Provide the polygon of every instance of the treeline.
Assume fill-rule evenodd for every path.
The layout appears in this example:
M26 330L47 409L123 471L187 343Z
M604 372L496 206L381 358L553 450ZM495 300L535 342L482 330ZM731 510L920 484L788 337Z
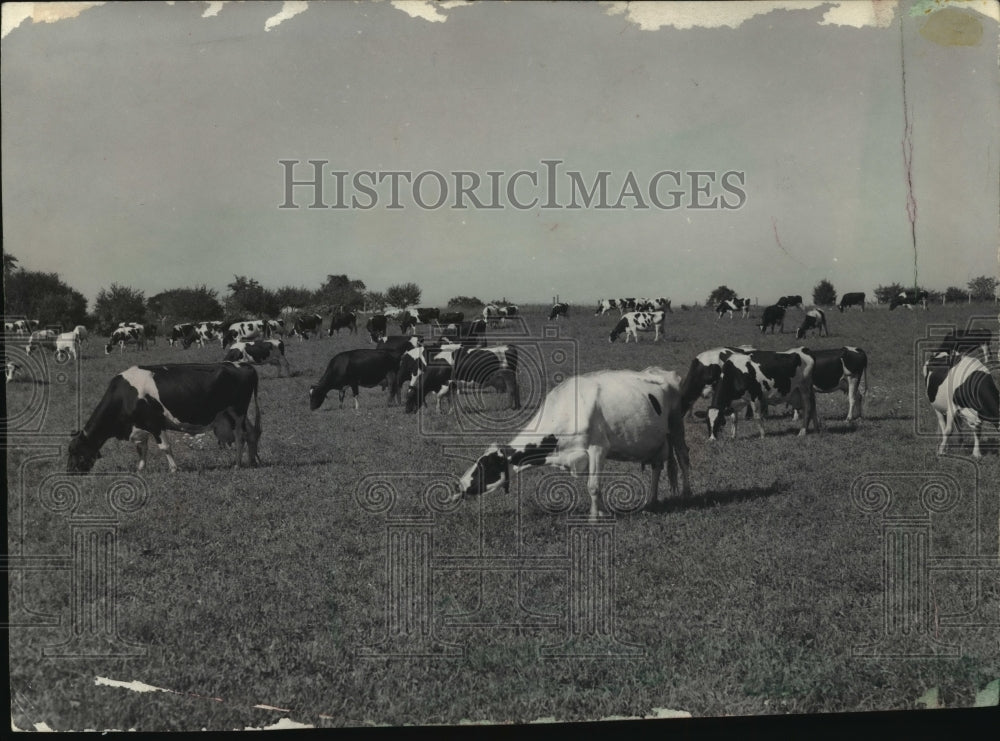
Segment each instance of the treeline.
M969 281L965 288L957 287L948 287L944 292L917 286L915 291L926 291L930 303L941 303L942 299L945 303L994 301L996 297L996 290L1000 282L996 277L980 276ZM830 281L823 279L814 286L812 294L812 303L817 306L832 306L838 303L838 293ZM898 283L878 286L866 299L874 298L878 304L889 303L892 298L911 288ZM711 291L705 305L713 308L723 301L739 298L738 293L724 284ZM780 298L775 295L774 300Z
M254 278L236 275L224 295L205 285L172 289L147 297L142 290L116 283L100 290L90 312L84 296L61 280L58 274L24 270L14 255L4 254L4 316L38 319L43 327L55 325L67 328L81 324L100 333L108 333L122 321L160 324L216 320L233 317L246 318L278 318L286 309L325 314L331 310L372 311L391 306L404 309L420 304L422 292L417 284L410 282L392 285L383 291L369 290L364 281L344 275L327 275L325 281L316 289L288 286L272 289L264 287ZM459 296L449 300L448 306L482 306L483 302L474 297Z

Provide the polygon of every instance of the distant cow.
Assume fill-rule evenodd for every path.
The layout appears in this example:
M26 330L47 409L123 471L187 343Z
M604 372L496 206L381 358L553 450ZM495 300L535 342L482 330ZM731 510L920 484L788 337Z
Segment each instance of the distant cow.
M463 321L453 327L450 326L443 328L441 334L442 342L446 339L460 344L465 347L478 347L485 346L487 342L486 333L486 322L480 319L469 321Z
M654 309L665 311L667 313L672 313L671 302L670 298L662 297L657 298L653 299Z
M401 334L415 334L417 322L417 317L407 311L403 311L398 317Z
M407 395L405 409L406 413L414 413L423 404L426 393L436 394L439 412L441 398L452 392L460 393L463 386L472 387L492 386L508 394L511 409L517 409L521 406L516 376L518 364L518 348L511 345L469 349L459 346L443 346L435 352L430 353L430 358L418 356L410 377Z
M609 335L609 342L614 342L620 334L625 333L625 342L627 343L630 336L638 343L638 332L655 331L654 341L658 341L662 332L664 317L664 311L656 311L654 312L630 312L623 316Z
M68 472L85 472L90 471L107 439L132 440L139 455L138 471L142 471L146 463L150 435L165 454L171 472L178 470L165 431L172 430L192 434L212 429L221 445L236 444L236 466L242 465L243 446L247 446L250 467L259 463L257 448L261 433L260 413L257 398L258 378L254 368L228 363L133 366L113 378L100 402L81 431L74 433L68 445ZM255 409L255 421L250 425L249 406L252 399Z
M813 308L808 311L796 333L796 339L802 339L811 331L816 331L818 336L829 335L825 314L821 309Z
M974 357L943 352L937 354L926 362L923 369L927 397L937 417L942 439L937 451L939 455L944 453L957 419L962 421L970 428L973 438L973 458L981 458L979 439L979 427L985 422L995 426L1000 432L1000 392L987 366Z
M244 342L240 341L231 344L225 354L223 360L230 362L245 362L257 365L266 364L272 364L277 366L279 376L284 368L285 373L290 373L290 367L285 354L284 340L277 338L269 338Z
M916 291L911 289L903 291L893 298L890 303L890 311L899 306L905 306L911 311L914 305L920 304L924 310L927 310L928 295L927 291Z
M762 316L761 323L758 325L763 335L769 327L772 334L775 326L779 327L781 333L783 333L783 324L785 316L785 309L778 305L773 305L765 308Z
M846 422L863 416L862 408L863 398L860 389L860 383L863 376L867 379L868 357L863 349L855 347L842 347L819 350L810 350L802 347L794 350L808 353L814 360L812 379L814 391L821 393L830 393L840 390L848 394L848 409Z
M341 409L348 386L352 390L355 410L359 408L358 398L359 387L371 388L383 383L394 389L398 387L396 377L400 357L386 350L372 349L357 349L339 353L331 359L324 373L317 383L309 389L310 409L314 411L320 407L331 389L339 391Z
M166 338L169 345L173 346L177 343L181 341L183 349L187 349L197 338L196 328L194 323L183 323L173 325L167 333Z
M750 352L756 349L745 345L738 347L719 347L699 353L692 361L680 387L680 397L683 411L687 414L699 398L706 398L710 396L722 374L722 369L726 360L733 354Z
M591 499L590 516L597 519L601 510L601 483L606 461L628 461L652 466L651 495L646 507L653 510L658 504L658 483L665 462L672 493L677 491L677 470L679 464L682 480L682 497L690 496L689 457L679 399L679 375L654 367L641 371L621 370L596 372L569 378L549 393L532 421L506 445L492 444L459 479L455 499L509 488L512 475L532 466L553 466L577 475L588 475L587 488Z
M439 320L441 313L439 308L415 308L416 321L421 324L428 324L435 320Z
M40 326L40 320L26 320L15 320L9 323L5 323L5 331L9 332L13 331L15 335L28 336Z
M332 316L330 326L328 330L328 336L331 336L335 330L339 336L340 329L345 328L351 333L357 334L357 317L355 313L351 312L336 313Z
M44 330L38 330L31 332L27 345L25 349L27 355L31 355L32 351L37 348L52 350L56 349L57 332L46 329Z
M619 308L617 299L600 299L597 304L597 308L594 315L602 315L607 312Z
M322 316L319 314L309 314L303 313L297 315L291 320L292 324L291 335L297 335L301 341L307 340L312 332L320 335L322 327Z
M387 334L388 319L387 315L372 315L366 324L366 328L373 343L377 342L381 339L385 338Z
M842 313L844 309L853 306L860 306L862 311L864 311L865 305L865 293L861 292L850 292L843 295L838 305L838 309Z
M80 343L80 335L75 329L74 331L60 334L55 338L55 357L57 361L63 362L71 357L74 359L78 359L78 350Z
M707 417L711 441L716 439L716 435L728 413L733 425L731 433L735 438L737 416L733 411L733 404L749 395L750 404L748 413L756 419L761 438L765 436L761 418L766 415L768 404L783 402L803 409L802 424L798 435L805 436L810 421L814 422L817 432L822 428L816 409L812 378L815 362L809 354L799 349L782 352L757 350L747 353L735 353L724 361L721 375L715 387Z
M240 341L249 341L269 336L271 328L264 320L250 320L231 323L223 333L222 345L225 349L235 342Z
M551 308L549 316L549 321L568 316L569 305L566 303L556 303Z
M489 326L498 326L501 320L500 310L498 306L494 304L488 304L483 308L482 317Z
M787 296L781 296L775 305L780 306L786 309L794 307L798 307L800 310L803 309L803 301L801 295L791 295Z
M137 350L143 350L146 346L146 338L144 330L141 326L128 326L115 329L105 347L105 354L110 354L114 346L118 345L120 350L120 354L124 352L127 345L135 344Z
M731 320L738 311L744 319L749 313L750 299L735 299L725 300L719 303L715 310L717 314L717 321L727 314L728 314Z

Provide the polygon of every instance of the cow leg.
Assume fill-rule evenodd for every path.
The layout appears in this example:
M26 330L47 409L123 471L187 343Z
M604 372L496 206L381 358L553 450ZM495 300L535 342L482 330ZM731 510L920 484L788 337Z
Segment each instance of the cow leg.
M947 441L951 431L951 421L942 413L936 409L934 409L942 438L936 454L941 455L945 452Z
M346 393L346 387L341 389L340 389L339 393L340 409L343 409L343 404Z
M815 390L810 389L810 391L808 395L811 414L817 432L822 431L822 423L818 413L818 406L816 402Z
M129 439L130 439L135 446L139 457L137 472L142 472L148 459L148 450L149 434L134 427Z
M602 467L604 452L600 446L593 445L588 448L588 454L589 464L587 488L591 498L590 519L595 520L600 516L602 509L601 504L600 475Z
M161 431L157 440L158 447L164 454L167 460L170 472L173 473L177 472L178 467L174 458L173 457L171 447L170 448L168 437L165 431Z
M359 410L359 403L358 401L359 389L356 383L355 385L352 385L352 391L355 411Z
M848 380L848 388L847 390L849 402L849 407L846 421L851 422L855 417L855 408L857 408L857 416L861 417L861 397L859 391L860 379L852 376Z

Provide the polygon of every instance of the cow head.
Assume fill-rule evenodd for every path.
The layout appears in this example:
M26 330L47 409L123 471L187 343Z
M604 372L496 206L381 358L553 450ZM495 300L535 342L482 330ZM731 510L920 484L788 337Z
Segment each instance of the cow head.
M96 460L101 457L99 450L85 437L83 431L74 431L72 435L68 448L67 472L77 472L85 473L91 470Z
M314 386L309 388L309 400L310 410L314 411L321 406L326 397L326 392L321 391Z
M455 498L491 493L503 486L504 492L509 492L510 478L510 448L506 446L493 445L460 477Z
M620 334L624 332L627 326L627 320L623 317L617 324L611 332L609 336L609 342L613 343L617 338Z

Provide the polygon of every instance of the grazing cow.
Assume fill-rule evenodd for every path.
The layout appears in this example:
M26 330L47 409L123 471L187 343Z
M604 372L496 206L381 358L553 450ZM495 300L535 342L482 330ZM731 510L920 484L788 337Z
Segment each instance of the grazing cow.
M966 330L958 329L953 331L943 338L941 344L934 353L936 355L940 353L956 354L965 354L972 350L982 350L985 363L989 363L989 352L993 336L991 331L986 329L972 329Z
M942 439L937 451L939 455L944 453L957 419L964 421L971 431L973 439L973 458L981 458L978 429L983 422L995 425L1000 432L1000 392L987 366L974 357L945 352L941 352L928 360L923 369L928 399L937 417Z
M297 335L301 341L309 339L310 333L314 332L318 335L321 334L323 317L319 314L308 314L302 313L295 316L292 320L292 328L290 333L292 336Z
M548 319L551 321L559 318L568 316L569 305L566 303L557 303L552 306Z
M598 301L597 308L594 315L602 315L607 312L614 309L618 309L618 299L602 299Z
M422 404L427 393L435 393L437 400L437 408L440 413L440 400L450 392L460 393L463 386L475 388L488 385L508 394L511 409L517 409L521 406L516 377L518 361L518 351L516 346L501 346L469 349L453 345L443 345L421 356L417 355L410 375L405 408L406 413L415 413ZM401 363L401 368L405 365L409 370L410 362Z
M803 321L796 333L796 338L801 339L805 337L809 331L816 331L818 336L829 335L825 314L821 309L813 308L806 313Z
M204 347L205 343L218 339L221 347L223 340L224 323L220 321L203 321L195 325L196 339L200 346Z
M314 411L320 407L330 390L338 390L342 409L347 386L352 389L355 411L359 408L358 396L360 387L371 388L378 385L387 385L392 389L398 388L396 378L401 356L384 349L357 349L339 353L332 358L320 380L309 389L310 409Z
M662 297L658 297L653 300L654 306L655 309L664 311L667 313L672 313L671 302L669 298Z
M31 355L33 349L37 348L53 350L56 348L57 333L55 331L46 329L47 330L40 330L32 331L29 337L27 345L25 349L27 355Z
M85 326L81 325L76 325L72 331L76 334L78 338L81 343L88 341L89 334Z
M781 296L775 305L780 306L785 309L796 307L803 311L803 301L801 295L792 295L788 296Z
M912 289L908 289L893 297L890 303L890 311L899 306L906 306L910 311L915 304L920 304L924 310L927 310L928 295L927 291L915 291Z
M465 317L464 312L446 312L441 314L437 322L442 325L454 324L458 324L464 321Z
M785 314L785 309L777 305L773 305L765 308L763 312L761 323L758 325L763 335L768 327L772 334L776 325L780 328L781 333L783 333L783 325Z
M415 308L417 322L421 324L428 324L435 320L439 320L441 313L439 308Z
M854 347L846 347L817 350L811 350L804 348L796 348L788 352L804 352L811 356L814 361L812 376L813 390L820 393L831 393L839 390L847 393L849 402L846 422L863 416L862 408L863 398L860 388L861 377L864 376L867 390L867 372L868 359L864 350ZM793 419L798 419L798 408Z
M737 312L740 312L742 317L745 318L749 315L749 299L741 299L737 298L735 299L725 300L719 303L715 310L717 314L717 321L727 314L728 314L731 320Z
M345 328L351 333L357 334L357 315L352 312L343 312L332 315L331 321L327 336L331 336L335 330L339 336L340 329Z
M175 364L148 366L133 366L113 378L100 402L81 431L74 433L69 444L68 472L88 472L100 454L100 449L108 439L130 440L135 444L139 457L138 471L142 471L146 463L150 435L165 454L171 472L178 470L165 431L169 430L195 434L212 428L221 446L236 443L236 467L242 466L244 444L248 450L249 466L254 467L259 461L257 448L261 433L260 411L257 398L258 378L254 368L230 363L210 364ZM252 399L256 416L252 425L249 419L249 406Z
M388 315L373 315L368 320L366 324L366 328L373 343L376 343L387 336Z
M11 323L5 323L5 331L13 331L14 334L24 336L28 336L40 326L40 320L26 320L16 320Z
M752 352L755 348L744 345L739 347L719 347L699 353L692 361L680 387L680 394L682 409L686 415L690 413L695 402L700 398L709 398L721 376L724 363L732 354Z
M761 420L769 403L784 403L803 408L802 424L798 435L805 435L811 419L818 431L822 428L816 409L812 378L815 362L810 354L798 349L783 352L775 352L758 350L747 353L735 353L724 361L721 375L715 387L707 417L709 426L710 440L716 440L716 434L724 422L725 414L730 415L733 424L732 437L736 436L736 415L733 411L733 404L749 394L750 400L748 415L755 417L762 439L765 434Z
M389 403L400 401L400 388L403 377L398 371L399 365L404 357L406 352L421 347L424 339L418 335L398 335L385 337L376 344L375 349L388 352L396 359L397 367L397 372L392 380L391 388L388 381L382 386L383 390L389 388Z
M105 345L105 354L110 354L114 346L118 345L120 349L120 354L124 353L126 345L134 344L137 350L143 350L146 346L146 338L144 330L141 326L127 326L117 328L113 331L108 343Z
M647 298L636 298L633 309L636 311L652 311L656 308L653 302Z
M860 306L862 311L864 311L865 303L865 293L861 292L850 292L843 295L838 305L839 312L843 313L844 309L853 306Z
M664 316L663 310L653 312L630 312L623 316L609 335L609 342L614 342L620 334L625 333L625 342L627 343L630 336L638 343L638 332L655 331L654 341L658 341L663 328Z
M509 488L511 475L531 466L555 466L576 475L588 474L587 488L591 498L590 517L597 518L601 511L601 476L606 460L630 461L652 466L651 495L646 509L653 509L659 504L658 487L662 469L665 462L671 490L676 495L678 464L682 475L682 496L690 497L689 470L690 466L679 396L680 379L676 372L647 367L644 371L604 370L570 378L552 390L531 422L506 445L493 445L460 477L455 499Z
M229 362L245 362L258 365L267 364L277 365L279 376L283 370L290 375L290 367L285 354L285 347L282 339L274 338L268 338L246 342L238 341L228 347L223 360Z

